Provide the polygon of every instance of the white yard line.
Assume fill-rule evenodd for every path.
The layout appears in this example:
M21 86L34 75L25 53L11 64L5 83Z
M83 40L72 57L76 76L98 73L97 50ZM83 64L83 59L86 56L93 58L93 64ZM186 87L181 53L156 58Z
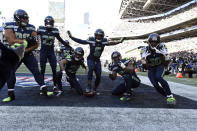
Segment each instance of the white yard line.
M186 85L178 83L168 81L168 83L173 93L177 95L183 96L190 99L197 101L197 87L192 86L188 85ZM139 79L140 77L142 83L147 85L152 86L152 85L149 80L148 77L144 76L139 76Z

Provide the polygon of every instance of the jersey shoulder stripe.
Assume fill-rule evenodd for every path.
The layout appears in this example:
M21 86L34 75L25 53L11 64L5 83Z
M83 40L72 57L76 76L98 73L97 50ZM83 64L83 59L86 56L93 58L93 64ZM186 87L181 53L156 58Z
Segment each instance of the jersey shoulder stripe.
M18 26L14 23L16 22L8 22L4 24L4 29L11 29L18 28Z
M52 31L54 33L59 34L59 30L57 28L53 28Z
M37 30L37 32L46 32L46 30L44 26L39 26Z
M28 30L35 31L36 29L34 25L30 24L28 24L25 28Z

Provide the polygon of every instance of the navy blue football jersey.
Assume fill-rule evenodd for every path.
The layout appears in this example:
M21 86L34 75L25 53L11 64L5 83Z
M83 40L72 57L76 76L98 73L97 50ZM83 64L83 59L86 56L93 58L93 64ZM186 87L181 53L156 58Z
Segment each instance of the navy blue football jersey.
M100 42L96 42L94 37L90 37L86 40L82 40L77 38L71 37L72 40L81 44L89 44L90 48L90 52L88 56L88 59L99 60L100 60L100 58L104 49L104 48L108 42L106 38L102 39L104 40Z
M16 37L16 39L25 39L30 36L31 36L32 32L35 32L35 26L34 26L30 24L29 24L26 26L22 28L19 27L16 23L17 22L9 22L4 24L4 29L12 29Z
M75 60L73 55L67 55L65 59L67 60L67 62L65 70L68 76L71 75L75 75L77 71L80 67L80 64L81 66L84 62L84 59L82 59L79 61L77 61Z
M161 53L151 52L152 51L148 48L151 48L148 46L144 47L141 51L141 57L146 59L147 60L150 67L151 68L158 66L162 64L163 64L164 59L164 55L168 54L167 53L167 47L163 44L161 42L157 48L160 52Z
M52 28L51 30L47 30L47 28L43 26L39 26L38 30L37 31L38 35L40 36L41 42L41 48L46 47L51 47L53 50L55 40L55 36L56 38L59 34L59 30L56 28Z
M113 71L119 74L124 78L129 77L136 79L138 80L136 81L140 81L140 79L138 78L136 73L135 72L134 70L132 74L124 71L124 69L123 69L119 66L119 62L117 63L113 63L109 64L108 70L109 69L111 71ZM119 61L122 62L125 66L129 66L128 65L131 60L132 59L126 58ZM134 76L136 77L131 77Z

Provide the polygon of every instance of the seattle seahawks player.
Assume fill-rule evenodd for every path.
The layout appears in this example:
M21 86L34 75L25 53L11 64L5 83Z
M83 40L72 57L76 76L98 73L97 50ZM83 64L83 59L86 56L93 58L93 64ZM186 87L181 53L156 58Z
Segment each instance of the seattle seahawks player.
M152 84L160 94L167 98L167 104L170 106L174 106L176 103L176 99L174 98L172 93L166 80L163 79L163 77L165 70L165 66L167 66L170 61L167 51L167 48L164 44L160 42L160 37L158 34L154 33L152 34L150 34L148 38L148 46L144 47L141 51L142 63L145 68L148 69L148 76Z
M101 65L100 58L105 47L106 46L115 45L123 42L124 40L124 38L119 39L121 40L115 41L108 41L107 38L104 38L104 31L101 29L97 29L94 34L94 37L89 37L88 40L83 40L76 38L71 35L70 31L67 32L70 38L74 41L81 44L89 44L90 48L90 52L88 57L87 58L88 70L88 87L86 89L86 93L89 97L89 93L93 95L95 94L100 82L101 78L101 74L102 70L101 69ZM93 71L95 72L96 76L95 84L94 85L93 90L91 84L92 83Z
M47 16L44 21L45 25L46 26L39 26L37 32L40 38L41 42L40 59L41 74L43 75L43 79L44 77L45 71L47 60L47 58L49 62L52 70L53 76L54 87L53 90L56 91L57 91L56 84L56 72L57 62L56 57L54 51L54 46L55 38L57 38L59 42L61 42L66 48L71 49L71 47L69 45L68 41L65 41L60 37L59 30L53 26L55 22L52 16Z
M124 81L124 82L120 84L116 87L112 89L112 95L122 95L124 96L119 99L122 101L126 101L130 100L133 92L133 88L137 88L140 84L140 80L137 75L135 71L135 63L133 59L129 58L122 59L121 55L118 51L114 51L111 55L112 63L109 64L109 70L112 72L109 75L110 79L115 80L117 75L117 73L121 75L123 77Z
M12 46L11 47L11 48L6 46L2 43L0 41L0 75L1 73L0 78L0 89L3 88L4 85L9 77L10 73L10 72L14 67L14 65L24 57L25 48L26 48L28 44L27 41L24 41L22 44L16 43Z
M39 43L37 39L37 34L33 25L29 24L29 17L25 10L19 9L17 10L16 10L14 14L14 18L15 22L11 22L5 23L5 28L4 26L5 32L5 37L9 44L10 45L17 43L21 44L25 42L25 40L29 43L30 43L26 49L25 48L25 53L23 59L15 65L14 69L11 71L9 79L7 80L8 90L8 98L3 99L3 102L7 102L11 101L15 99L14 88L16 80L15 72L22 63L23 62L30 71L33 74L36 81L40 86L40 92L46 96L50 96L54 93L46 91L48 90L44 82L44 80L38 68L38 64L32 52L32 51L38 47Z
M83 59L84 53L84 52L83 48L79 47L78 47L74 50L74 54L72 55L67 55L65 59L61 60L60 65L61 72L57 72L57 83L58 87L60 90L60 92L56 95L58 96L63 92L62 85L62 84L61 80L65 81L66 80L70 83L71 87L72 88L76 89L76 90L79 95L83 95L83 91L79 83L76 78L76 73L80 66L82 66L86 71L86 67L84 63L84 57Z

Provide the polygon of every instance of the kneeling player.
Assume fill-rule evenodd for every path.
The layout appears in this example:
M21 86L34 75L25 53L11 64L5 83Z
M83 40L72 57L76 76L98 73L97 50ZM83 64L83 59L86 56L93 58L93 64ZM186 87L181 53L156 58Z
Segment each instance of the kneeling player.
M121 58L121 54L117 51L114 51L111 56L112 62L109 66L109 70L113 72L108 76L113 80L115 80L117 73L121 75L123 78L124 80L125 81L116 87L112 89L112 95L122 95L123 93L123 97L120 98L121 101L127 101L131 99L132 91L133 93L133 88L137 88L138 87L140 83L140 79L137 76L135 72L134 61L131 59L127 59L129 58L123 59Z
M79 83L76 78L76 73L80 66L82 66L86 71L86 67L84 63L84 57L83 59L84 53L84 52L83 48L79 47L74 50L74 54L72 55L66 55L68 56L64 59L60 61L60 65L61 71L59 72L57 72L57 83L58 87L60 90L58 94L57 95L57 96L61 95L61 94L63 91L62 87L62 83L61 80L65 81L66 79L70 84L71 88L77 89L76 90L79 95L83 95L83 91Z

